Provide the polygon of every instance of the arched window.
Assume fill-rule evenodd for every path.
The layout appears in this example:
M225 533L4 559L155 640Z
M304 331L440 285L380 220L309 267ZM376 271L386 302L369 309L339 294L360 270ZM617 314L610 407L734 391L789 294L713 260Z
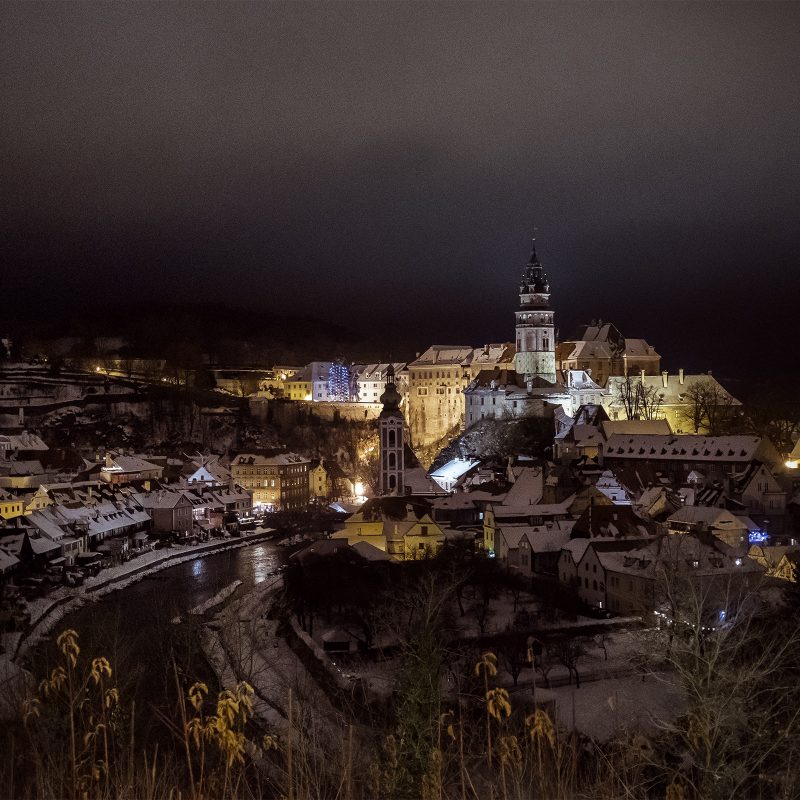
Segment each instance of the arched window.
M388 432L388 446L392 447L396 446L396 433L394 429L390 429Z
M396 478L394 475L390 475L388 483L389 483L389 488L390 490L395 488L396 486Z
M390 469L394 469L396 466L396 457L395 453L391 452L393 453L389 453L388 460L388 465Z

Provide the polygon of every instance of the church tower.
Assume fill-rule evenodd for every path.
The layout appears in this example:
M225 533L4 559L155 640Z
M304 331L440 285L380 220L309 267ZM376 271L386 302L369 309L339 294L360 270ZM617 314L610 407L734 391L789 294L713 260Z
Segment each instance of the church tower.
M550 289L548 280L537 258L534 238L530 258L524 272L520 289L520 306L516 313L516 353L514 361L515 371L529 380L538 377L552 383L556 383L555 354L555 338L553 318L553 312L550 306Z
M379 435L380 477L379 491L382 496L393 494L404 495L404 434L405 422L400 408L401 396L396 387L394 379L395 374L393 365L389 364L387 369L385 390L379 400L384 405L378 420Z

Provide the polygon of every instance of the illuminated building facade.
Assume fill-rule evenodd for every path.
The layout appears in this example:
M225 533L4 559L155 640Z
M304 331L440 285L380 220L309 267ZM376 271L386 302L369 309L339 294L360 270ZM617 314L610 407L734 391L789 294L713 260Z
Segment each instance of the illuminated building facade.
M284 453L274 456L266 456L251 454L242 454L235 457L231 464L231 476L235 483L253 493L253 506L261 506L273 511L290 510L305 510L309 503L309 474L310 460L293 453Z
M462 346L433 345L408 365L409 375L408 415L411 437L414 447L425 447L438 442L450 432L458 430L463 427L465 416L464 390L477 375L484 370L510 368L514 355L513 345L509 343L486 344L482 349Z
M385 390L380 398L383 408L378 419L380 469L379 490L381 495L404 495L404 440L405 422L400 408L401 396L396 387L394 380L394 367L390 364L387 369Z
M520 306L516 313L516 354L514 360L514 369L518 375L524 376L526 380L540 378L551 383L556 383L555 344L555 333L552 310L550 306L550 288L548 280L536 255L535 240L533 240L529 261L525 269L520 289Z
M633 339L624 337L614 325L601 320L582 327L575 338L559 343L556 348L556 360L558 368L562 370L583 370L588 372L596 383L603 385L612 376L623 376L631 374L659 375L661 356L643 339Z

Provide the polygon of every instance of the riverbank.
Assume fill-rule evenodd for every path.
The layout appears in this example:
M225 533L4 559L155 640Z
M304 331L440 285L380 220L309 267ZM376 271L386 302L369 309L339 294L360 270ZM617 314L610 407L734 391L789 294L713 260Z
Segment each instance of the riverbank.
M26 632L4 635L5 659L15 662L22 658L30 647L38 643L49 634L63 617L87 603L119 590L162 570L195 559L263 542L275 534L274 529L269 528L255 531L247 536L237 537L192 545L177 545L167 550L152 551L130 561L104 571L98 576L88 579L83 586L74 588L62 587L47 597L28 604L32 622Z

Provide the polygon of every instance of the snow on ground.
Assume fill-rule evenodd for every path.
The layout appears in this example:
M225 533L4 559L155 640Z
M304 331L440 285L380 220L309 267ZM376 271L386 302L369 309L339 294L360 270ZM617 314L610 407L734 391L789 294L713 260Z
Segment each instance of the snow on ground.
M243 582L237 579L203 603L196 606L188 612L191 615L201 615L218 605L220 605L234 593Z
M274 730L283 731L286 725L289 689L293 694L293 702L297 714L311 713L343 725L341 716L284 639L277 634L278 621L266 619L265 614L277 591L282 585L282 578L278 577L267 586L258 588L228 604L205 629L204 649L222 684L227 688L239 680L245 680L254 687L256 694L255 712Z
M644 681L638 676L611 679L582 683L580 689L570 686L553 689L556 700L556 719L562 728L570 731L573 727L600 742L618 735L623 735L637 731L647 734L654 733L663 722L672 722L685 707L685 700L679 688L672 683L673 677L663 672L647 677Z

